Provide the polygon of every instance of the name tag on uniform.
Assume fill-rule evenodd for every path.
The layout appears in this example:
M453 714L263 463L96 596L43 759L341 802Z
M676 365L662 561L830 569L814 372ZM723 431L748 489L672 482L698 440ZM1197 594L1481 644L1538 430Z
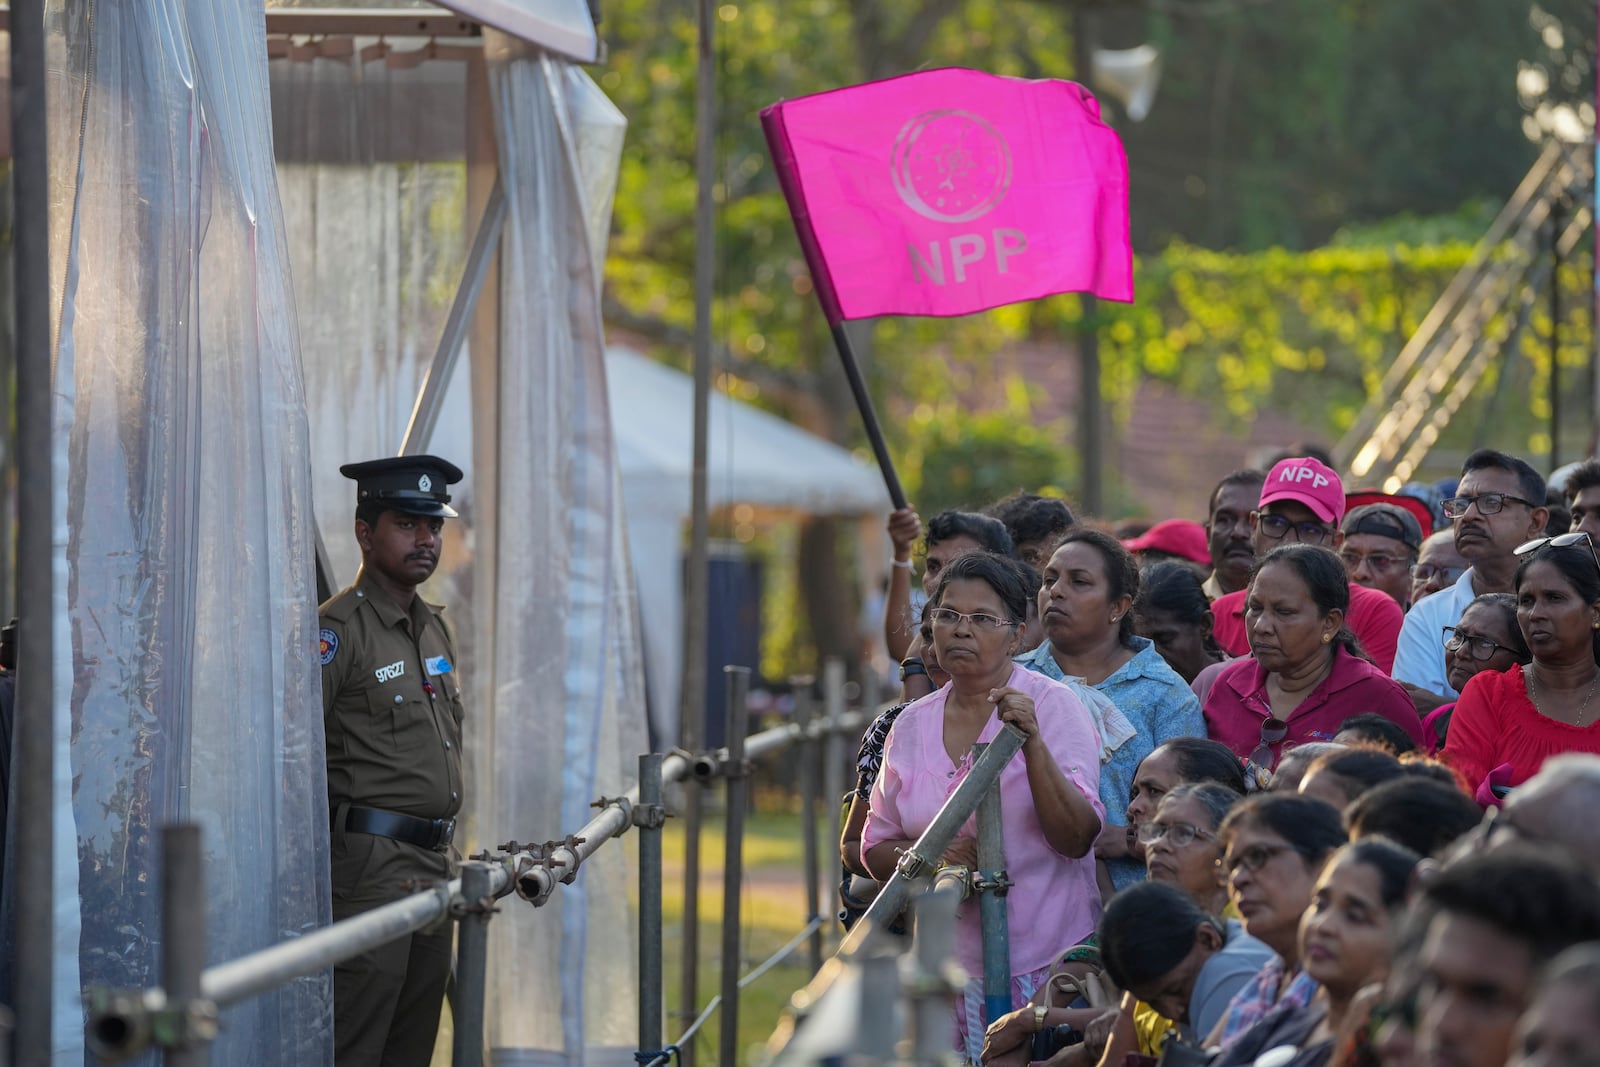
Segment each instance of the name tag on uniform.
M424 662L426 671L429 676L438 676L452 672L453 667L446 657L442 656L426 658Z
M373 671L378 682L387 682L402 676L405 670L405 662L401 660L379 668Z

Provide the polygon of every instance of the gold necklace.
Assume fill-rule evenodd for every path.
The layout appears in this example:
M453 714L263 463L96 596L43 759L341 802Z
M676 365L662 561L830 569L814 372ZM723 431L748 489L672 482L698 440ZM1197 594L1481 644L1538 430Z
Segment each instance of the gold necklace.
M1597 671L1592 680L1583 702L1578 711L1574 725L1579 728L1583 727L1583 718L1592 699L1596 688L1596 683L1600 681L1600 671ZM1537 712L1545 717L1555 718L1544 713L1541 708L1536 694L1534 676L1535 668L1531 663L1525 674L1529 696Z

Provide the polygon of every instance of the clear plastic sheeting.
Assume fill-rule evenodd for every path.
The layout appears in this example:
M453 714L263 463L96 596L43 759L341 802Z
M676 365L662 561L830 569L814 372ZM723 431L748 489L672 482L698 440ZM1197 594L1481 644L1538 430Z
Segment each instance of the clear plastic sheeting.
M614 187L622 120L581 69L490 30L485 39L502 181L510 208L501 248L499 359L472 353L477 511L474 622L478 635L472 789L480 827L514 828L520 840L558 837L592 818L590 799L618 793L632 780L645 741L643 681L614 440L609 417L597 270L605 210ZM588 861L576 881L538 911L508 906L497 919L491 946L489 1040L497 1064L631 1064L636 1037L635 946L625 849L608 847Z
M263 11L259 0L141 0L137 3L51 3L52 269L60 315L57 378L69 468L67 492L73 796L82 928L78 964L84 984L136 987L159 984L159 829L170 821L195 820L203 833L209 963L226 960L302 934L329 922L326 799L310 513L310 462L295 318L270 138ZM320 974L227 1010L210 1059L218 1063L305 1065L331 1062L331 981Z
M468 221L465 151L467 63L460 58L414 61L427 42L358 40L341 52L330 43L269 62L279 179L294 279L308 397L315 513L332 566L334 588L352 583L361 560L353 535L354 485L337 471L345 463L398 454L460 280L475 220ZM471 424L465 360L461 360L428 449L460 465L469 477L454 490L461 510L471 498ZM424 596L447 606L464 648L462 591L452 577L467 562L467 547L447 540L440 571ZM450 522L447 538L467 528Z

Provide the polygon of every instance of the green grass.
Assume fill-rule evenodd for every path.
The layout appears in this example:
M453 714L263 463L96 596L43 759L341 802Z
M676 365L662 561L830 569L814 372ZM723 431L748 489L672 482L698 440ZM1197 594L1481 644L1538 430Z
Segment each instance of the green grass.
M806 925L802 838L798 814L787 811L756 811L746 817L744 843L744 875L740 903L741 950L737 968L742 976L794 937ZM723 912L724 821L720 812L703 820L700 851L698 1012L721 990L721 924ZM738 1020L739 1066L762 1062L761 1051L793 993L810 980L807 945L802 944L791 956L741 992ZM678 1017L683 945L684 861L685 829L682 819L669 819L664 834L663 928L667 1041L674 1041L692 1019ZM696 1064L703 1067L717 1063L721 1022L720 1009L702 1026L695 1043ZM821 898L825 959L837 945L836 895L831 890Z

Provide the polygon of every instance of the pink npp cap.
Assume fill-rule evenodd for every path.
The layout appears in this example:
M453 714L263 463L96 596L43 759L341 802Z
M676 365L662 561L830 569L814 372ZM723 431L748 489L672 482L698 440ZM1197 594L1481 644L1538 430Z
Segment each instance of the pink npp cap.
M1279 462L1269 472L1263 486L1258 506L1265 506L1273 501L1290 500L1304 504L1322 521L1332 523L1340 522L1345 512L1345 497L1341 479L1333 469L1313 458L1289 458Z

